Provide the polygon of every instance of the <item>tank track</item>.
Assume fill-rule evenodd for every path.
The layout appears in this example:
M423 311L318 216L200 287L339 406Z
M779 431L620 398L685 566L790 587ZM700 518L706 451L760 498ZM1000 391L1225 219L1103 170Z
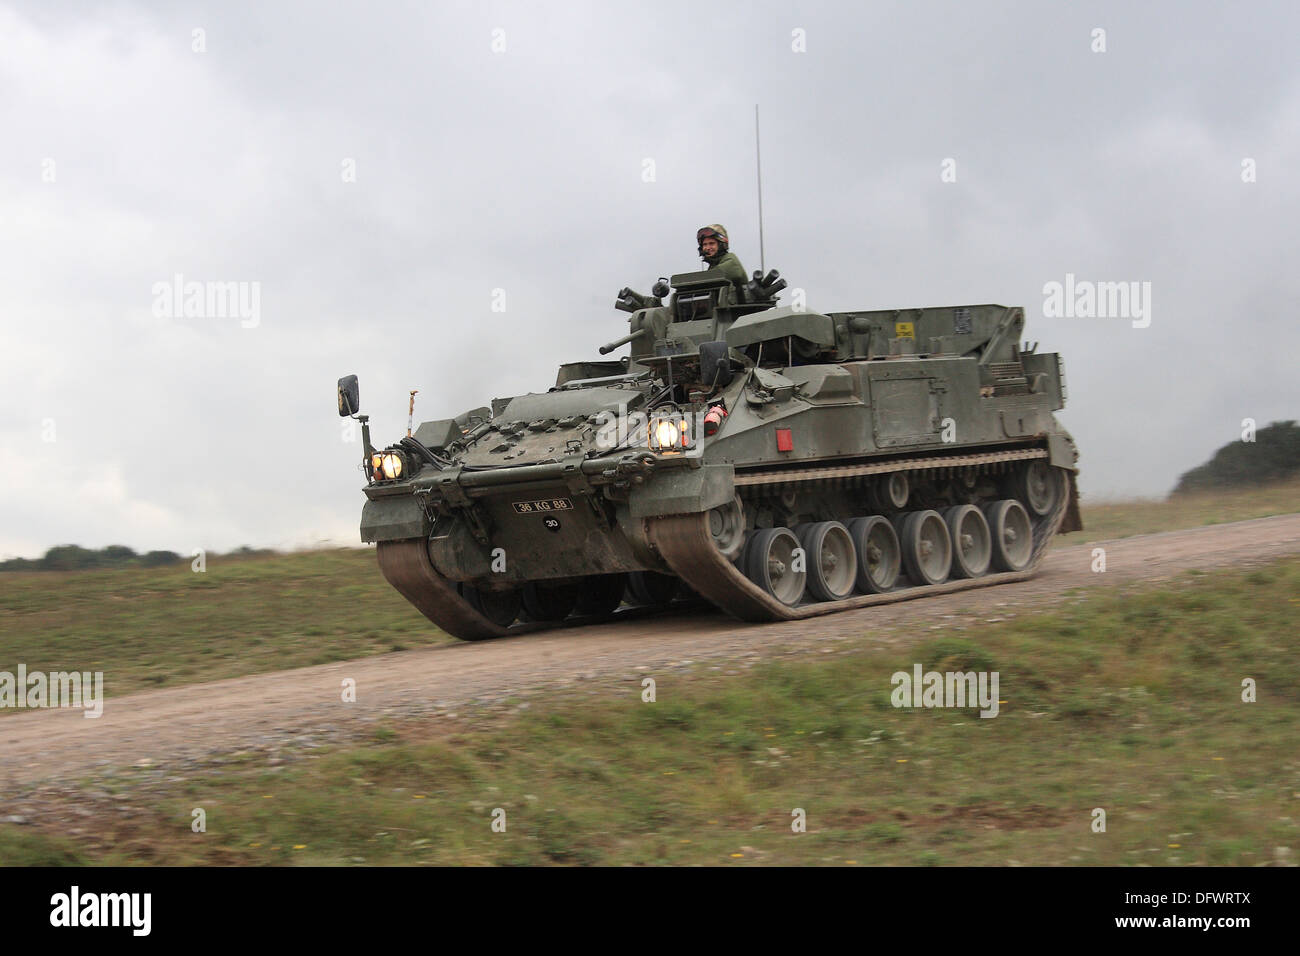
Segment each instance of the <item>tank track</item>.
M1033 576L1051 540L1075 502L1074 475L1067 472L1052 512L1033 520L1033 548L1028 565L1022 571L993 573L931 585L915 585L879 594L859 595L836 601L812 602L787 607L752 582L717 548L710 533L707 514L675 515L646 519L649 541L675 574L711 604L741 620L758 622L802 619L852 609L1025 580ZM378 564L388 582L435 625L452 636L471 642L580 622L495 624L464 599L457 586L434 568L424 539L404 539L377 544ZM1045 449L1016 450L921 458L855 465L755 471L737 474L734 484L742 495L794 486L804 487L852 485L875 475L904 471L942 475L1048 457Z
M501 637L519 630L496 625L481 614L462 597L454 582L450 581L437 571L429 557L427 545L423 538L381 542L377 544L378 561L381 571L390 584L431 621L444 631L462 640L473 641Z
M1063 492L1050 513L1033 521L1033 547L1028 565L1022 571L991 573L974 578L950 580L936 585L916 585L880 594L858 595L842 600L786 606L756 585L714 546L705 515L678 515L649 519L649 538L676 575L691 582L691 587L719 608L743 621L760 622L803 619L855 608L899 602L922 597L1026 580L1033 576L1054 534L1059 530L1074 494L1071 474L1061 484ZM764 472L737 478L737 485L779 486L793 482L817 481L834 482L863 475L886 473L898 470L961 469L1005 462L1048 457L1043 449L921 459L882 465L855 466L785 472Z

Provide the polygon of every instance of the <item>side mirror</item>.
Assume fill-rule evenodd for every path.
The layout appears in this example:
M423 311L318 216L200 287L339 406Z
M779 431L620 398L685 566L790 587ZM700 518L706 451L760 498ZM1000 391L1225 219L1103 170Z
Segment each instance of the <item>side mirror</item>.
M356 414L359 410L359 383L356 375L349 375L338 380L337 387L338 413L342 418Z

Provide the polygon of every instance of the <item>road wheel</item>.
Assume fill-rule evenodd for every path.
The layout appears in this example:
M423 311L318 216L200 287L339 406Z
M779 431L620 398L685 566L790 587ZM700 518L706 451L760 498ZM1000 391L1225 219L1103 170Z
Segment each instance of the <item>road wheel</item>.
M934 585L944 582L949 576L952 554L952 547L947 525L937 511L926 510L909 513L904 521L900 541L904 566L911 581L918 585Z
M900 511L905 508L910 497L911 491L909 476L904 472L898 472L878 479L874 489L875 503L879 511Z
M838 521L826 521L801 525L794 530L805 552L808 590L818 601L833 601L845 599L852 594L857 578L857 558L853 541L846 527Z
M752 535L745 557L746 573L749 579L786 606L794 606L803 597L807 576L806 570L795 570L795 550L801 547L798 538L787 528L761 529Z
M521 595L519 590L515 589L503 591L476 588L467 584L460 584L459 589L466 602L480 614L494 624L505 627L513 623L521 612Z
M901 567L901 553L898 535L893 525L883 516L856 517L847 526L855 546L858 563L856 585L861 591L869 593L883 593L895 587Z
M1016 498L1022 501L1027 509L1038 517L1046 516L1057 506L1063 493L1063 475L1060 470L1050 465L1046 460L1039 459L1032 461L1017 471L1015 484Z
M986 573L990 565L992 554L991 534L987 520L979 508L969 504L956 506L945 510L944 515L952 543L952 574L959 578L975 578Z
M579 585L572 583L555 583L539 582L525 585L522 591L522 605L530 620L549 622L563 621L573 610L580 595Z
M678 591L679 580L676 576L646 571L637 571L630 574L627 581L627 593L630 603L642 606L654 607L667 605L672 602Z
M584 579L581 586L581 592L574 609L576 615L606 617L615 611L622 602L628 575L621 573L602 575L593 575Z
M1032 555L1032 532L1029 515L1024 506L1014 499L1004 499L985 506L984 511L991 533L993 566L1001 571L1020 571L1027 567Z
M709 511L708 516L710 534L715 545L726 558L734 563L744 551L745 523L743 506L739 495L735 495L732 501Z

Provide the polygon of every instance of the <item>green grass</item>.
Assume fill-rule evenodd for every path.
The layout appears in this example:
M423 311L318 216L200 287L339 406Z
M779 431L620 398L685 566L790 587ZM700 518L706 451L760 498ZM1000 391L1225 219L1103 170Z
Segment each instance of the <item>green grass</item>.
M1081 499L1081 509L1084 531L1061 536L1057 540L1057 547L1080 543L1232 522L1300 511L1300 481L1291 481L1256 489L1243 489L1220 493L1197 493L1163 499L1114 501Z
M639 682L605 682L581 695L558 690L532 697L529 710L467 724L431 718L380 726L373 740L272 768L250 756L157 791L135 785L135 815L105 810L94 818L90 839L71 841L55 820L45 828L0 825L0 859L20 863L171 864L1009 864L1256 864L1274 861L1277 847L1300 851L1300 762L1294 742L1300 719L1300 672L1294 638L1300 606L1300 558L1241 572L1186 575L1170 585L1084 596L1068 607L931 638L909 648L874 648L869 634L842 652L792 661L774 661L729 677L707 667L657 673L657 702L644 703ZM890 675L920 662L927 670L994 669L1001 675L1001 714L982 720L974 710L893 708ZM1258 703L1241 702L1241 680L1258 681ZM189 831L193 807L207 811L207 833ZM1107 811L1107 833L1090 831L1093 808ZM795 807L807 811L807 833L790 831ZM494 807L506 811L506 833L490 829Z
M378 570L373 550L337 549L238 559L209 559L205 572L195 573L188 562L178 567L70 572L19 572L0 575L0 669L14 672L20 661L31 671L103 670L107 696L356 658L417 645L451 641L391 589ZM5 707L0 717L15 712Z

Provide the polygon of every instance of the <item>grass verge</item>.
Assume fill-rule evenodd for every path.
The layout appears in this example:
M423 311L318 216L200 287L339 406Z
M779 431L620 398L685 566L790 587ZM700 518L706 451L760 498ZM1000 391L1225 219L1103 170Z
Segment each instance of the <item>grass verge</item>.
M1226 523L1300 511L1300 481L1291 481L1255 489L1241 489L1227 492L1190 494L1167 499L1116 501L1081 501L1081 515L1085 530L1058 537L1056 546L1061 547L1088 542Z
M250 757L157 792L125 792L134 813L98 812L75 840L54 824L0 825L0 858L11 865L67 862L105 864L976 864L1256 864L1294 860L1300 814L1300 765L1294 738L1300 719L1300 671L1294 642L1300 603L1300 559L1292 558L1247 571L1187 574L1170 585L1081 596L1071 606L929 639L906 649L861 646L810 660L775 661L731 674L707 667L657 674L656 701L644 703L639 682L612 682L584 692L553 691L532 700L530 708L469 730L432 718L379 727L370 743L314 753L277 768ZM998 671L1002 702L998 717L984 720L972 709L902 709L891 706L891 675L917 664L936 671ZM1258 682L1258 703L1242 702L1244 678ZM192 810L206 812L207 832L191 832ZM795 810L806 812L807 833L792 832ZM1097 808L1106 811L1106 832L1092 832ZM491 829L496 809L504 811L505 833Z
M189 563L178 567L70 572L23 572L0 574L0 670L15 672L20 661L31 671L103 670L106 696L358 658L410 647L454 640L435 628L387 585L377 567L373 549L337 549L234 559L210 559L203 573L192 572ZM0 719L15 711L4 707Z

